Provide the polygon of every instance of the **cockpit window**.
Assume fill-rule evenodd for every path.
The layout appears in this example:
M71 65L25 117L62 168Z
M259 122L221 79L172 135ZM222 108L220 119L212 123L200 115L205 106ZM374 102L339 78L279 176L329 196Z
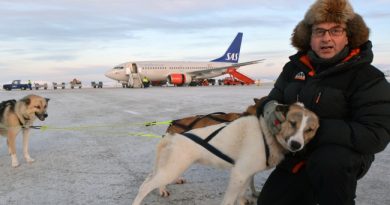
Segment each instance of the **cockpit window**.
M116 66L118 67L114 67L114 69L120 70L124 68L123 66Z

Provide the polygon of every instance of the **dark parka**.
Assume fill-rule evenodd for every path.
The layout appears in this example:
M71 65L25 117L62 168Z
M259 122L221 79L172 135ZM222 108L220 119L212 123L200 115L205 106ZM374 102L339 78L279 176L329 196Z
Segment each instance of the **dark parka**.
M315 137L308 145L306 150L296 156L311 154L309 151L327 144L335 144L349 148L361 154L366 158L368 163L372 162L374 154L379 152L385 149L390 140L390 86L385 78L383 73L370 64L373 59L372 46L370 40L360 47L360 52L352 57L348 60L328 68L321 68L322 72L318 73L314 73L312 69L300 59L306 53L300 52L290 57L291 61L286 64L269 95L268 100L275 100L281 103L290 104L298 101L303 103L307 108L315 112L320 117L320 127ZM284 164L288 164L293 165L294 157L287 157Z

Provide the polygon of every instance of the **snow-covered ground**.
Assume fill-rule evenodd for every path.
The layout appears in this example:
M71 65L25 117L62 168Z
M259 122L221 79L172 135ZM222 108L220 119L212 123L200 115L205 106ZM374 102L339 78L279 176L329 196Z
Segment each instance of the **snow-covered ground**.
M20 98L31 93L50 98L47 121L35 123L47 126L47 130L33 130L31 134L30 149L31 156L37 160L34 164L27 164L22 158L22 137L18 136L17 151L21 166L17 168L11 168L10 161L7 151L5 138L0 138L0 205L46 205L92 204L96 205L119 204L130 204L135 196L140 185L152 169L155 155L155 146L159 140L158 138L138 136L142 134L163 135L167 125L145 127L141 123L153 121L164 121L197 114L205 114L215 112L241 112L252 103L254 97L261 97L269 93L270 86L215 86L213 87L154 87L146 89L124 89L120 88L47 90L17 91L0 91L0 101ZM220 203L229 177L229 171L195 165L184 174L189 183L182 185L170 185L171 194L170 198L161 198L155 190L145 198L145 205L216 205ZM378 155L370 171L358 184L357 197L357 205L379 205L390 204L390 147ZM260 190L269 172L256 175L256 186Z

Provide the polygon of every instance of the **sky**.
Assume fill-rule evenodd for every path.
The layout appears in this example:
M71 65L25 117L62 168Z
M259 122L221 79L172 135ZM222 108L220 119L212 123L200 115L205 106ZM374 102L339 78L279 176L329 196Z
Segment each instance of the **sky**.
M314 0L212 0L81 0L0 0L0 84L9 82L15 79L54 82L70 82L74 77L84 82L95 81L112 81L104 76L105 72L116 65L129 61L154 60L210 61L222 55L238 32L244 32L241 48L240 62L262 59L267 59L260 64L239 68L241 72L254 79L264 79L275 80L283 66L296 51L290 44L290 37L293 29L303 18L305 13ZM362 15L370 30L370 39L373 43L374 60L373 64L385 72L390 69L390 25L390 0L350 0L356 13Z

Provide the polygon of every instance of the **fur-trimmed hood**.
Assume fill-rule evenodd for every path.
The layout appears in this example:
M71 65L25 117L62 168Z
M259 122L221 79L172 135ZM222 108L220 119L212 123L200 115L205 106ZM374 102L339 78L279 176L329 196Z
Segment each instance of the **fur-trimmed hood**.
M292 34L291 41L292 45L300 51L306 51L311 49L310 44L311 34L313 25L326 22L342 23L346 23L347 27L347 32L349 44L349 48L356 48L360 46L368 40L369 36L369 29L366 25L363 19L359 14L355 13L350 3L346 0L317 0L310 8L305 15L304 19L296 26Z

